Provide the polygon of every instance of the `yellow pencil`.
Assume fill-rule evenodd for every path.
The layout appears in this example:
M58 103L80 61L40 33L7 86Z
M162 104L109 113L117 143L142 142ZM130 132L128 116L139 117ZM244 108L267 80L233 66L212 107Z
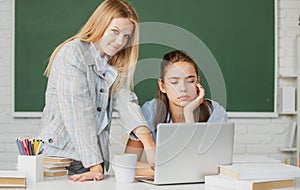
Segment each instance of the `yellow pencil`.
M34 143L34 155L37 155L38 151L37 153L38 144L37 143L37 139L33 139Z
M42 140L38 140L38 147L36 153L37 155L39 152L42 144Z

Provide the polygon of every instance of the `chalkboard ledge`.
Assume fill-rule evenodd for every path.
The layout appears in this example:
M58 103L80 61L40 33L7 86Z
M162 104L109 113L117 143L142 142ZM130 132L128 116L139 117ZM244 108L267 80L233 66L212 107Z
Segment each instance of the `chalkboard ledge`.
M280 115L276 112L227 112L229 118L275 118L279 116Z
M42 112L13 112L13 117L18 118L40 118L42 116ZM113 112L112 115L113 118L119 118L119 113L117 112Z
M275 112L227 112L229 118L274 118L279 116L279 114ZM20 118L39 118L42 116L42 112L13 112L13 117ZM117 112L113 112L113 118L115 118L119 117L118 113Z

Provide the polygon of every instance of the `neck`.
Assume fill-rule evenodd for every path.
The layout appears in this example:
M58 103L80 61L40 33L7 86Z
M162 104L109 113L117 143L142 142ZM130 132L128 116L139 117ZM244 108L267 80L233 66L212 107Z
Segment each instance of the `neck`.
M101 48L99 44L100 43L95 42L94 44L96 48L99 52L100 53L100 57L103 58L105 54L103 50Z
M169 104L170 114L173 122L176 123L184 123L185 121L183 110L183 107L172 104Z

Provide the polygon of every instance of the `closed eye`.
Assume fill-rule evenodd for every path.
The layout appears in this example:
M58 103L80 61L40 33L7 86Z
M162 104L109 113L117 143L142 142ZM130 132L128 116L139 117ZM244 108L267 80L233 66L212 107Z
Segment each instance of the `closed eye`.
M196 81L194 80L188 80L188 83L194 83Z
M170 84L178 84L178 81L170 81Z

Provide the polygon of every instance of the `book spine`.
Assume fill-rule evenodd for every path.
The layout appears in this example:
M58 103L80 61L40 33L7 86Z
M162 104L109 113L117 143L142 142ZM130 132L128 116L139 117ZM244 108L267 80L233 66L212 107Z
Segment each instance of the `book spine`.
M205 187L206 185L210 186L219 187L227 189L242 190L252 190L252 187L253 183L249 181L243 181L235 179L230 178L225 176L219 175L213 175L211 176L205 176Z
M220 168L220 174L224 176L230 177L234 179L244 180L267 179L272 179L289 178L293 178L300 177L300 169L293 169L289 170L289 169L282 171L275 172L273 171L265 171L267 172L259 171L261 172L253 171L244 171L239 173L239 172L229 169L224 169ZM295 166L291 166L289 167L293 167Z
M291 157L293 158L286 158L284 159L284 163L289 165L296 166L297 166L297 158L295 157Z

